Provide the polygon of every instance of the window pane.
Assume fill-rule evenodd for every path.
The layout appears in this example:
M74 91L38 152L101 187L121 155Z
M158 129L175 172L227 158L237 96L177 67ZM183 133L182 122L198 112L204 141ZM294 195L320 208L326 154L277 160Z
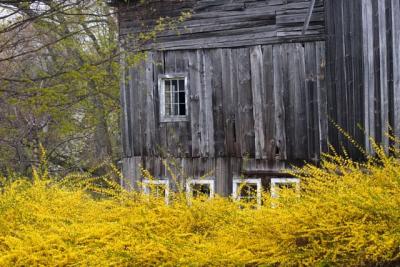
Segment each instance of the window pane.
M179 107L179 115L183 116L186 115L186 105L184 104L180 104Z
M179 92L179 103L181 104L185 103L185 92Z
M154 196L159 197L165 197L166 193L166 187L165 185L157 184L159 185L154 185Z
M240 187L240 198L246 201L249 201L257 199L257 184L240 184L239 189Z
M179 91L185 91L184 79L180 79L179 82Z
M171 115L179 115L179 104L174 104L173 107L173 114Z
M160 197L165 198L166 196L167 189L167 185L163 184L153 184L151 183L146 186L146 190L148 193L150 195L154 197Z
M173 95L173 103L175 104L179 104L179 93L178 92L174 92Z
M173 92L179 91L178 90L178 85L177 80L173 80L171 81L172 83L172 87L171 87Z
M186 116L187 114L186 97L185 78L178 77L180 78L166 78L162 80L163 84L163 90L165 107L164 108L165 116L171 117L176 116Z
M210 189L210 185L208 184L193 184L192 187L193 193L193 197L204 196L210 196L211 191Z
M170 80L166 80L164 81L165 83L165 90L166 94L168 91L169 93L171 89L170 88Z
M165 92L165 114L167 115L171 115L171 93L169 92Z

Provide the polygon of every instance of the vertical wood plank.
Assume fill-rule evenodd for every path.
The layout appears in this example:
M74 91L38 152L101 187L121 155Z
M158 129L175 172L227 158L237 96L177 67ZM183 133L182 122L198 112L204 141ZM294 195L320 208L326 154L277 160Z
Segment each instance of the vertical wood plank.
M160 156L164 155L167 148L166 141L166 133L164 125L160 123L160 106L159 91L160 89L158 83L158 79L159 75L164 74L164 56L162 51L155 51L153 55L153 77L154 81L153 104L154 115L155 137L155 142L154 146L155 156Z
M319 120L320 114L319 110L318 87L317 81L318 79L317 68L317 64L316 54L317 52L315 43L306 43L304 48L305 62L305 81L306 95L307 133L308 155L307 159L311 159L318 160L320 152L319 127Z
M140 133L139 138L141 143L140 150L140 156L147 156L148 154L146 143L147 135L146 127L147 123L147 116L146 112L147 102L146 100L148 92L146 77L146 63L147 59L151 53L146 53L146 59L141 60L138 66L137 75L138 73L137 80L137 97L134 105L137 106L140 124Z
M224 131L225 133L225 150L227 155L232 156L237 155L235 145L236 140L235 125L235 110L236 105L234 89L233 80L233 73L232 50L230 49L222 49L222 58L221 62L222 72L222 82L223 100L222 102L225 119Z
M335 22L335 31L336 33L334 43L337 48L335 56L335 69L336 77L335 81L336 87L335 94L336 94L335 98L336 106L334 110L335 115L334 122L340 127L346 131L349 129L348 122L348 118L349 114L348 109L347 78L346 73L346 60L345 31L344 24L345 18L343 13L344 11L344 4L348 1L344 0L337 0L334 6L335 12L335 16L337 16L337 20ZM336 145L336 150L341 152L343 148L348 150L348 140L341 134L336 125L334 125L334 134L338 136L338 143L334 145Z
M186 52L189 62L189 74L190 100L190 113L191 135L192 157L200 157L200 149L201 137L199 116L200 114L200 97L201 81L202 63L202 59L200 51L193 52L191 51Z
M225 115L223 105L223 99L224 97L222 85L222 49L213 49L208 51L211 61L212 75L211 79L212 95L213 119L214 135L215 157L221 157L226 155L225 150Z
M131 118L130 103L130 90L128 81L129 77L127 74L128 71L127 68L126 60L124 52L122 51L120 59L121 70L120 91L120 99L122 108L121 117L121 135L123 150L123 157L131 157L132 155L133 144L131 142L132 138L130 136L132 130L131 127L131 121L130 116Z
M229 184L232 180L230 179L231 175L230 170L230 161L229 157L219 157L215 159L215 165L214 170L215 168L216 189L216 193L222 196L228 196L230 192L228 189L230 185Z
M380 116L381 126L380 131L382 145L388 152L389 142L387 135L389 131L389 116L388 118L389 112L388 85L388 74L387 57L386 20L386 5L385 1L378 1L378 10L379 32L379 54L380 62L379 60L380 78Z
M366 133L365 138L365 144L367 152L372 152L372 148L368 137L375 137L375 131L374 124L375 126L374 109L374 96L375 86L374 65L373 44L373 40L372 9L372 5L371 0L362 0L362 21L363 43L363 57L364 77L363 81L364 93L364 125Z
M138 184L139 183L141 174L140 173L140 167L142 163L142 157L133 157L129 158L124 158L123 161L123 178L125 182L124 184L126 189L132 189L137 190L139 189Z
M236 49L231 49L231 60L232 68L230 68L231 73L230 76L231 79L230 84L231 86L230 91L232 99L231 107L232 111L232 120L234 132L234 146L235 154L238 158L242 156L242 150L241 141L242 143L241 134L241 128L239 112L240 107L239 106L239 91L238 74L239 72L238 67L239 63L238 50Z
M266 154L267 159L272 160L276 160L277 148L277 143L275 130L276 130L275 114L274 87L274 72L273 49L273 45L267 45L262 47L263 63L263 92L264 96L262 102L263 100L264 126L263 124L265 138L264 139Z
M362 58L363 54L362 49L362 16L358 15L357 16L351 15L351 26L349 37L353 40L351 43L351 49L353 72L353 89L354 105L353 109L354 115L354 131L353 136L358 143L362 146L364 146L364 142L365 132L363 128L364 120L364 111L363 107L364 103L363 88L363 68L361 67L363 63ZM352 1L351 6L352 11L351 14L362 14L362 5L361 1ZM358 157L362 156L362 152L355 149Z
M265 121L264 117L265 115L263 107L265 107L265 99L263 87L265 89L263 73L264 75L263 62L263 58L261 46L255 46L250 49L251 82L253 102L254 133L255 131L255 157L259 159L264 159L268 156L266 155L265 136L264 129Z
M310 126L310 122L307 116L307 96L305 86L305 69L304 48L302 44L295 44L292 49L293 56L295 61L293 65L289 66L289 71L294 72L293 88L294 92L294 120L295 124L294 145L294 156L298 159L307 159L310 147L309 146L307 134L307 130Z
M273 45L273 55L274 77L274 89L275 117L276 147L277 157L282 160L287 159L286 136L285 126L286 116L286 111L284 103L284 96L285 80L284 69L286 65L287 59L287 55L282 45Z
M296 140L297 130L296 116L296 105L295 107L296 99L296 85L297 81L295 63L296 65L296 54L294 50L295 44L285 44L281 46L283 46L284 56L286 56L286 60L283 63L283 79L284 83L283 92L283 98L285 110L285 121L286 143L286 150L288 159L291 160L295 159L297 157L295 149L296 143L295 145Z
M253 106L252 92L251 88L250 67L250 50L247 48L240 48L236 49L237 65L237 81L236 79L238 94L238 116L237 118L239 134L238 135L240 142L241 152L241 156L254 156L254 131Z
M140 92L140 87L138 81L140 77L139 73L141 68L139 62L133 66L130 67L129 72L130 72L129 76L129 103L130 108L129 108L131 116L130 120L131 122L129 127L130 127L129 131L131 132L131 141L133 145L133 155L138 156L142 155L142 137L141 132L142 128L140 114L141 105Z
M327 99L326 76L326 69L325 46L325 42L318 42L316 45L316 55L317 77L317 90L319 122L319 149L320 153L324 153L328 152L328 103Z
M391 5L392 19L392 38L393 64L393 100L392 104L393 108L392 112L393 116L393 120L392 124L393 130L393 134L398 137L400 137L400 1L398 0L391 1L392 7Z
M342 6L342 12L343 24L342 28L343 42L343 60L344 93L346 97L346 101L344 104L346 112L342 116L343 126L348 134L354 139L355 137L356 124L355 121L355 107L356 109L354 94L354 72L355 66L353 66L353 57L351 49L352 41L348 41L355 37L352 31L352 26L353 22L352 18L355 17L353 13L354 11L354 3L357 1L343 1ZM347 137L343 137L343 143L347 152L351 155L355 155L356 153L355 148Z
M206 78L205 69L206 69L205 64L206 64L204 54L204 49L199 51L201 59L203 63L201 66L202 68L200 74L199 100L200 109L199 118L200 140L200 153L201 157L207 157L208 155L208 139L206 125L207 127L206 120L206 98L205 86L206 88L205 81L205 76Z
M155 147L159 142L156 137L156 128L155 107L154 109L155 104L154 93L156 85L155 86L154 71L154 57L153 59L154 54L153 52L149 52L145 61L145 77L146 85L144 89L144 96L146 104L146 107L144 116L146 116L145 135L145 140L147 155L155 155Z
M336 94L337 87L336 86L336 59L335 55L340 48L335 45L336 32L335 21L336 18L335 9L336 2L332 0L326 0L325 3L325 16L327 37L326 44L326 76L327 98L327 103L328 109L327 118L331 121L337 122L337 115L336 111L337 107ZM329 141L332 146L337 146L339 142L338 137L337 130L332 123L328 123L328 135Z
M167 128L165 124L160 122L160 105L159 92L160 88L158 88L158 79L159 75L164 74L164 52L160 51L154 52L154 69L153 67L154 74L153 74L155 81L155 85L156 91L155 89L154 96L155 100L154 109L156 122L156 126L157 131L156 135L159 141L155 146L156 150L158 156L165 156L168 151L167 132Z
M202 55L204 64L203 65L203 74L201 91L200 98L200 128L202 133L201 140L201 144L203 155L209 157L213 157L215 153L214 148L214 127L213 122L212 87L212 75L213 77L212 61L209 54L203 50Z

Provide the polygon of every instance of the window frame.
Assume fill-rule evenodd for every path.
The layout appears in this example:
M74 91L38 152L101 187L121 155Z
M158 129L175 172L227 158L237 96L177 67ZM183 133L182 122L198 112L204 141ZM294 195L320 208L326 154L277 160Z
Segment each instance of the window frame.
M277 191L277 184L295 184L295 192L299 194L300 192L300 179L298 178L271 178L270 185L270 190L271 198L277 199L278 197L279 199L279 195Z
M188 74L186 73L169 73L167 74L159 74L158 77L159 98L160 108L159 113L160 111L160 122L175 122L188 121L189 117L189 108L188 104L189 104L188 98L189 100L188 79ZM184 81L185 103L185 115L178 115L168 116L165 111L166 108L165 103L165 80L173 80L175 79L183 79Z
M209 184L210 186L210 194L208 198L209 199L211 199L215 197L215 181L214 177L208 177L205 179L190 179L186 181L186 195L187 199L189 199L193 198L193 191L191 186L197 184L203 185L205 184Z
M234 177L233 181L233 185L232 196L235 201L240 201L241 199L240 195L238 193L239 185L243 183L250 184L256 184L257 186L257 193L256 199L258 207L259 206L261 206L262 202L262 179L260 178L244 178Z
M142 179L142 190L145 195L149 195L149 197L151 192L150 190L150 186L151 184L156 185L165 185L165 202L168 206L169 202L170 184L169 180L165 179L156 179L152 180L148 179L144 179L143 181Z

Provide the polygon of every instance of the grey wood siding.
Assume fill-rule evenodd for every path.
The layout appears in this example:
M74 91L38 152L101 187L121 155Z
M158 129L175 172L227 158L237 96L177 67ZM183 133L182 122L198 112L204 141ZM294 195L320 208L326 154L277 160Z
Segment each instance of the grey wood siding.
M345 148L353 158L362 158L359 148L371 152L370 136L388 148L390 144L387 132L400 136L400 0L317 0L306 35L301 34L311 0L183 0L150 0L141 5L138 1L120 2L118 9L122 48L147 51L147 58L135 66L124 66L121 97L123 116L124 172L132 184L139 176L139 163L157 177L174 177L162 163L166 158L175 163L171 167L179 179L209 175L215 176L217 193L225 195L232 191L232 176L244 174L250 176L282 175L281 170L293 164L319 161L322 152L328 152L328 141L337 150ZM183 73L188 74L189 106L189 119L185 121L160 123L158 74ZM160 16L178 17L182 11L193 11L193 16L173 29L161 32L156 40L138 44L137 33L151 30ZM348 137L360 145L358 149Z
M179 158L192 157L231 157L276 160L307 160L318 159L321 152L326 151L327 143L327 98L325 86L325 47L324 42L298 43L269 45L227 49L210 49L148 52L146 60L128 69L129 76L127 86L122 87L126 105L124 112L128 125L125 130L124 140L129 139L129 148L125 149L127 158L130 152L133 156L163 156L168 155ZM189 120L181 122L160 122L157 76L169 73L188 73L189 107Z
M140 34L152 31L157 24L157 20L161 17L178 18L183 11L192 12L192 16L175 27L158 34L157 39L145 43L145 47L156 49L168 50L225 47L235 47L249 45L278 43L309 40L322 40L324 36L324 0L317 0L311 18L309 27L305 35L301 34L310 4L310 0L268 0L264 1L250 0L222 0L218 1L202 0L197 1L191 0L173 0L163 1L149 0L142 3L138 1L130 1L118 4L119 17L120 37L137 41ZM132 43L126 47L131 47Z
M354 1L340 0L327 0L325 5L326 11L326 26L328 34L327 41L327 78L329 117L346 131L364 149L368 152L372 151L369 137L373 138L387 149L389 145L388 133L391 126L395 135L400 137L400 71L399 67L400 59L400 0L358 0ZM353 157L359 157L363 154L353 146L345 136L339 133L336 125L330 124L329 131L329 139L335 148L345 147Z

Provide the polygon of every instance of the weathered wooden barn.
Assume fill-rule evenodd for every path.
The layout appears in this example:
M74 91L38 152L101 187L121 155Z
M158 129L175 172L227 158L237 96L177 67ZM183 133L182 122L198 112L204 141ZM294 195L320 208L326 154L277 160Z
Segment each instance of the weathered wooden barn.
M344 146L353 157L360 158L361 154L338 129L338 125L350 135L367 151L371 151L369 137L373 137L387 147L391 144L385 134L391 125L392 134L400 135L400 0L158 0L132 1L112 1L118 13L121 47L126 50L147 51L147 58L139 65L131 66L125 62L124 76L121 83L121 97L123 109L123 171L126 179L133 185L142 179L139 169L140 164L163 183L173 186L176 182L162 160L167 159L180 182L187 185L189 193L193 185L209 186L200 190L241 197L242 192L236 192L238 184L245 179L258 191L275 184L297 181L288 178L283 169L306 162L318 163L321 153L328 151L328 142L339 150ZM157 38L145 41L140 39L140 33L152 32L160 17L179 18L183 12L190 12L189 17L158 33Z

